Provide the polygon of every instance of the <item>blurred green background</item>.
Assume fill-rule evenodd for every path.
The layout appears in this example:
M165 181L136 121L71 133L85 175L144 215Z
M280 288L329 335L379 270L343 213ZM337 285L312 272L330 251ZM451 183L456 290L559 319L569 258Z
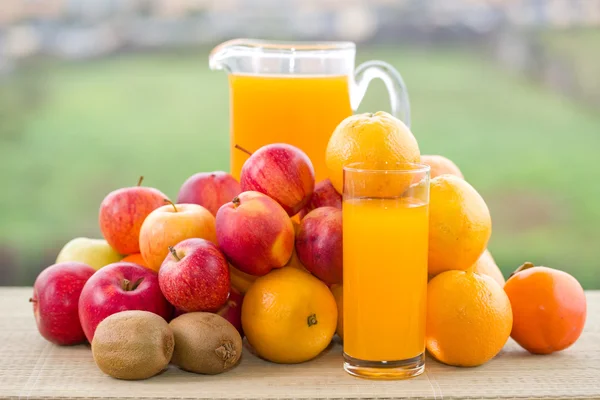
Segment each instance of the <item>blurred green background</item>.
M597 162L600 145L600 31L597 26L539 27L532 29L508 29L504 26L491 34L418 36L408 40L386 35L358 38L358 61L381 59L393 64L407 81L412 109L413 131L424 154L441 154L453 160L490 206L494 231L489 247L505 276L525 261L569 271L588 289L600 289L600 248L598 244L600 220L600 169ZM175 199L181 183L194 172L228 169L228 87L225 73L209 71L207 63L210 42L120 51L86 58L68 59L41 53L18 59L0 75L0 285L30 285L41 269L52 264L60 247L75 236L100 237L97 220L98 206L106 194L119 187L134 185L140 175L145 175L145 185L156 187ZM387 96L381 82L374 82L359 111L389 110Z

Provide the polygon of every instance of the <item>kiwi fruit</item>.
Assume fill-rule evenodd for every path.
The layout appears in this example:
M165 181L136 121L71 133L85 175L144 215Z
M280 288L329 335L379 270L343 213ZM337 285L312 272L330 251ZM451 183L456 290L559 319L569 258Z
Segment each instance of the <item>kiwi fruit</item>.
M238 362L242 353L242 338L234 326L225 319L219 315L205 312L192 312L180 316L172 320L169 324L174 334L175 342L175 349L173 354L172 363L184 370L201 374L218 374L233 368Z
M132 310L116 313L106 318L97 327L91 345L94 360L99 368L106 374L118 379L131 380L147 379L159 373L167 367L172 357L174 346L174 336L169 325L162 317L147 311Z

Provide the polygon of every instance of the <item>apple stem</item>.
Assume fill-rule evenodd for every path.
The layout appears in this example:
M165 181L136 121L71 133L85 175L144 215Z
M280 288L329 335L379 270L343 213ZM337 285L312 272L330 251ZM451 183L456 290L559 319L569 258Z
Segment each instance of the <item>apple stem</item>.
M163 199L164 202L169 204L173 206L175 212L179 212L178 211L175 204L170 200L168 199Z
M141 186L142 183L144 179L144 176L140 176L137 184L138 187Z
M241 202L238 196L237 196L233 198L232 202L234 206L234 208L237 208L241 203Z
M140 284L143 280L145 278L140 278L133 283L127 279L123 279L121 286L122 290L127 291L132 291L136 289Z
M253 154L253 153L242 147L236 144L234 147L234 148L239 150L245 153L250 156Z
M527 269L535 267L535 266L533 263L529 262L525 262L525 263L515 270L509 277L511 277L516 274Z
M174 247L170 246L168 248L170 252L177 261L181 261L181 259L178 255Z
M141 283L144 279L145 278L141 277L133 283L134 284L130 286L130 291L132 291L136 289Z
M37 302L35 299L31 298L30 297L29 302L33 303Z
M316 314L312 314L308 316L307 321L308 327L310 327L317 324L318 322L316 316Z

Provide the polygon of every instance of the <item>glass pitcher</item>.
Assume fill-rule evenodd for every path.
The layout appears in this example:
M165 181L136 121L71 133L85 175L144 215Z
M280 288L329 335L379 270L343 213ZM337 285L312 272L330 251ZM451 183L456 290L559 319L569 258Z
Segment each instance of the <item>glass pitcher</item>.
M354 68L356 48L353 42L273 42L249 39L235 39L221 44L214 48L209 57L209 65L212 70L225 70L229 75L230 97L230 171L238 180L243 164L249 155L240 148L252 153L264 145L272 143L287 143L302 149L312 161L317 182L326 178L325 152L331 134L339 123L357 109L365 94L370 81L375 78L382 79L389 93L392 113L410 127L410 111L407 91L401 76L391 65L381 61L368 61Z

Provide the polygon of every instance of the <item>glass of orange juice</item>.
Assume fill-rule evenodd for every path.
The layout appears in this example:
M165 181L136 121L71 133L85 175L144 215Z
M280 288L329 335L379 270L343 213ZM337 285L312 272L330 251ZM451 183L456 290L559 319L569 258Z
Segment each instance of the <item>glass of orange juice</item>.
M343 217L343 268L344 370L353 375L367 378L384 379L400 379L416 376L424 372L427 274L429 207L429 166L422 164L393 164L383 163L375 168L354 163L344 168Z
M326 178L325 153L329 138L338 124L358 108L371 79L380 78L388 89L392 113L410 127L410 113L407 92L400 74L390 65L381 61L371 61L361 64L355 69L355 44L350 42L277 42L249 39L236 39L221 44L212 51L209 57L210 69L226 71L229 75L230 111L230 172L238 179L242 167L249 154L265 145L273 143L287 143L302 149L312 161L317 182Z

